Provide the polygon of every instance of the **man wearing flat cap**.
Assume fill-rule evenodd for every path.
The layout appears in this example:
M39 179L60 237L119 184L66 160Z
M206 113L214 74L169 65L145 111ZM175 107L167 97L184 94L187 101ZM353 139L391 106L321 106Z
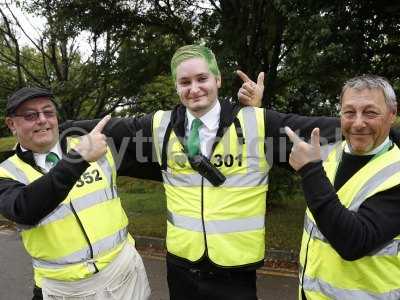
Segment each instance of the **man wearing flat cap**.
M18 142L14 155L0 164L0 213L5 217L17 223L25 249L32 258L35 284L33 299L85 299L89 296L94 299L147 299L150 293L148 282L142 261L127 230L127 218L121 206L120 200L116 192L116 169L113 157L107 146L106 138L101 132L109 119L107 115L91 132L78 140L72 138L59 140L59 130L56 108L51 91L40 88L25 87L17 91L8 98L6 109L6 123Z

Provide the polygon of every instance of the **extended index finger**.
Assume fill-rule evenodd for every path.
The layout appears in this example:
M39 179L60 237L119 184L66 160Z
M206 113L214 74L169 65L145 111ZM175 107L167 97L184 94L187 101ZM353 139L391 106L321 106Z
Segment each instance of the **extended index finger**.
M286 134L293 143L294 144L298 144L296 143L302 142L302 139L293 131L287 126L285 126L285 132Z
M245 74L245 73L240 70L237 70L236 72L238 76L242 79L243 82L247 82L252 80Z
M97 125L95 126L91 132L95 132L100 133L102 132L104 128L111 118L111 116L109 115L107 115L101 119Z

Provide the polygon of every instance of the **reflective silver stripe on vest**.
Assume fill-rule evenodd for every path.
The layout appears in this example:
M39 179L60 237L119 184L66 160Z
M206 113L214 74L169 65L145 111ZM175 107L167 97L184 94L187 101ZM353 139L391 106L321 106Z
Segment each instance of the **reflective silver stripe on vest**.
M325 295L331 299L344 300L396 300L400 299L400 289L393 290L389 292L376 294L374 293L369 293L365 291L353 289L341 289L334 287L328 283L320 279L314 279L304 276L303 287L305 291L312 291L319 292Z
M260 166L259 161L260 158L259 153L259 149L258 145L260 140L258 133L259 127L258 129L255 109L252 107L244 107L241 111L243 115L243 118L245 126L245 143L247 154L246 160L248 165L249 170L260 170Z
M90 249L91 248L87 247L72 254L52 261L47 261L33 258L33 267L38 268L58 269L61 268L68 267L68 265L87 262L96 262L96 258L103 253L112 249L116 247L126 240L128 232L126 226L113 235L105 238L93 244L92 245L94 259L91 258L90 253Z
M368 195L371 192L386 181L386 180L400 171L400 162L395 162L392 164L387 166L382 169L366 182L359 191L352 201L349 207L350 211L357 211Z
M319 230L315 223L305 214L304 225L304 229L312 238L320 240L324 242L328 243L328 242L324 236Z
M400 240L393 240L378 249L373 251L367 255L365 256L397 256L400 252ZM317 239L323 242L328 243L329 243L322 233L320 232L318 228L307 215L306 215L304 223L304 229L313 239Z
M172 111L166 111L164 112L163 112L159 126L156 128L155 137L157 140L155 144L155 147L158 147L158 152L160 156L159 158L161 163L162 157L162 151L163 143L167 128L170 121Z
M14 176L16 179L18 181L26 185L27 185L30 183L27 177L23 171L15 165L10 159L6 160L0 164L0 167L4 169Z
M108 180L109 185L114 187L113 174L112 167L108 161L106 157L106 155L102 156L97 162L97 163L100 167L105 175L106 177L107 175L109 182ZM114 188L111 190L112 194L112 198L114 198L116 194L117 193L114 193L115 188Z
M400 240L396 240L398 239L390 241L388 244L368 255L372 256L397 256L400 252Z
M226 180L221 187L255 187L261 185L266 185L268 182L268 174L259 172L260 173L239 174L226 177ZM176 187L198 187L202 185L202 177L199 173L187 174L172 174L167 172L163 172L164 183ZM213 186L208 180L204 178L204 186Z
M265 216L258 216L254 217L226 220L217 220L204 222L205 232L208 234L219 234L235 232L239 232L255 230L259 230L264 228L265 220ZM174 214L170 210L167 213L167 218L170 223L177 227L192 231L203 232L202 220L190 217Z
M79 212L83 210L101 203L115 198L113 195L116 195L116 190L113 186L113 188L107 188L95 191L75 199L72 203L76 212ZM42 226L53 222L59 220L63 219L67 216L73 213L70 207L69 203L64 203L59 205L55 210L39 222L37 226Z

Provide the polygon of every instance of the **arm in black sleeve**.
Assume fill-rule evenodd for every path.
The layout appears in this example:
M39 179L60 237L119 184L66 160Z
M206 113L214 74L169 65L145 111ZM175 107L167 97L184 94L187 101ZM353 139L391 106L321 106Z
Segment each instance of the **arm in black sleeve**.
M307 140L310 138L312 130L317 127L320 128L320 141L322 145L335 142L341 140L340 122L338 118L328 117L309 117L293 114L287 114L281 113L271 110L266 110L266 140L267 156L272 159L274 164L281 164L286 167L292 145L284 130L285 125L289 127L301 137Z
M152 124L153 114L149 114L139 118L112 118L107 124L103 131L108 138L108 143L113 153L113 156L117 166L118 175L129 176L137 178L161 181L162 180L160 167L153 153L152 134ZM91 131L99 121L99 119L95 120L77 121L68 121L62 124L60 128L69 134L85 134Z
M368 254L372 251L378 249L391 240L400 233L400 186L376 194L364 201L357 212L350 211L341 204L335 191L325 173L322 166L322 162L316 162L305 165L299 172L302 178L302 185L307 204L317 224L319 229L342 258L348 260L356 260Z
M79 178L89 165L78 153L72 150L53 168L46 174L29 184L25 185L15 180L3 178L0 179L0 213L5 217L19 224L34 225L51 212L64 200Z

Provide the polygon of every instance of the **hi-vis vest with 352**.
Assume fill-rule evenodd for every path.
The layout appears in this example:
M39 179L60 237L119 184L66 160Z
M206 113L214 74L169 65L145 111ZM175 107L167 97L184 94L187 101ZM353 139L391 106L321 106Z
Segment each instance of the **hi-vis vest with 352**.
M33 260L35 283L40 288L43 278L66 281L75 281L91 276L96 270L100 270L107 266L118 254L128 239L127 225L128 221L116 191L116 174L114 161L109 150L106 155L89 166L77 182L64 201L51 213L44 218L35 226L21 226L21 236L25 248ZM10 178L27 185L44 175L14 155L0 165L0 177ZM43 197L51 197L51 195L43 195ZM75 141L68 141L70 145Z
M246 107L239 111L233 124L228 128L210 156L210 161L226 176L226 180L221 186L213 187L208 180L192 169L184 152L182 143L178 139L173 130L167 130L171 116L171 111L158 111L153 117L153 138L159 163L163 165L163 149L166 154L166 167L163 171L163 178L167 201L167 249L169 253L193 262L197 261L206 254L215 264L222 266L237 266L250 264L262 261L264 257L265 245L265 226L266 196L269 166L266 160L264 145L264 109Z
M300 287L302 286L308 300L336 299L345 300L389 300L400 299L400 258L399 254L400 244L400 235L386 245L359 259L352 261L344 260L332 247L317 227L310 211L307 209L306 213L300 257ZM337 193L342 204L350 210L356 212L364 201L371 196L400 184L400 149L395 145L390 150L378 155L356 173L341 187ZM329 154L323 165L330 182L334 181L344 144L339 143Z

